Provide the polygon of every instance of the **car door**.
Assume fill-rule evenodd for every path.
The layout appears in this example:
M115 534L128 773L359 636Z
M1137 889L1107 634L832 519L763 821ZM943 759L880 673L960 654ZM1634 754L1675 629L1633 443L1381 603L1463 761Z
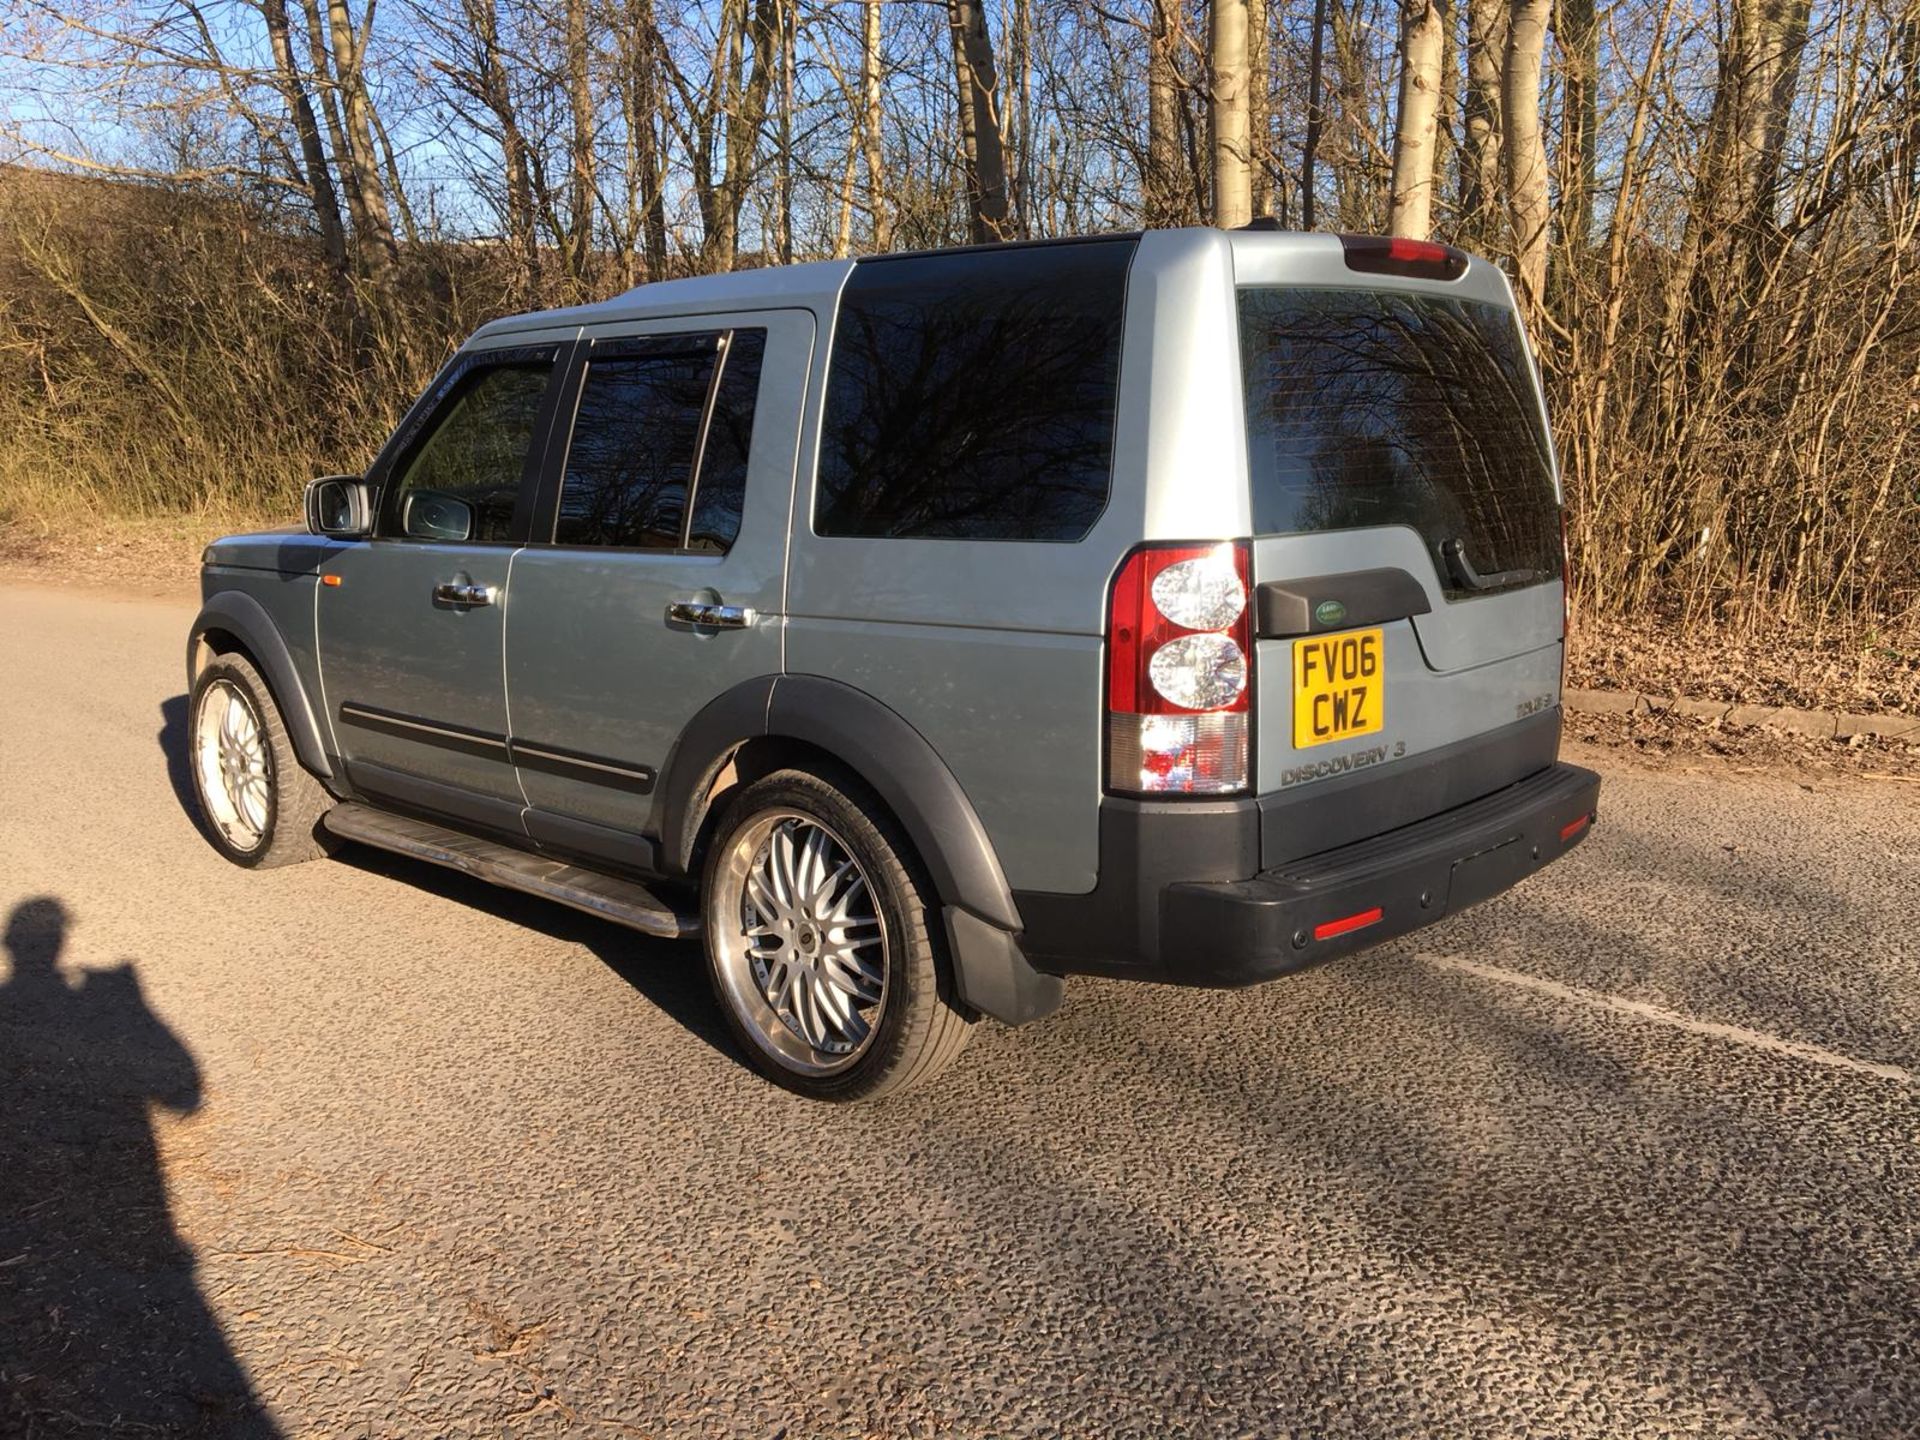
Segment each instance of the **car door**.
M648 856L632 837L646 825L655 778L684 726L703 705L738 682L780 670L786 535L815 319L809 311L779 310L649 323L586 335L569 411L554 429L556 453L528 547L517 556L506 633L506 674L514 753L529 806L526 827L538 840L644 867Z
M320 591L317 626L325 700L337 745L355 791L515 833L523 800L508 752L501 637L513 554L527 532L556 397L557 342L472 352L456 359L410 416L369 477L379 488L374 537L346 548L330 563Z

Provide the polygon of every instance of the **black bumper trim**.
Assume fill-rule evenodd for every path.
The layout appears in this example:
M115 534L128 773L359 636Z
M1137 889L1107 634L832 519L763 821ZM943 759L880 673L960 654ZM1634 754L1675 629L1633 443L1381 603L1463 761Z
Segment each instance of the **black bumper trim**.
M1597 817L1600 777L1580 767L1559 763L1527 779L1444 814L1235 882L1170 885L1161 896L1159 963L1150 977L1135 969L1125 973L1172 983L1229 988L1263 982L1402 936L1502 892L1582 842ZM1357 928L1315 939L1316 928L1377 909L1380 919Z

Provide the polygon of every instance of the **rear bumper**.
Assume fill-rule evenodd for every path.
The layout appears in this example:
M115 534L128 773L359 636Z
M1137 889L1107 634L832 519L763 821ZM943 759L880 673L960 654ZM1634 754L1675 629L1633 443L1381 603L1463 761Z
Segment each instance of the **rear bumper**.
M1260 873L1247 881L1170 885L1161 895L1158 980L1203 986L1234 987L1267 981L1411 932L1501 893L1584 841L1597 817L1599 776L1577 766L1557 764L1517 784L1432 819Z
M1159 808L1151 817L1135 811L1115 811L1114 842L1102 862L1113 862L1116 895L1104 902L1098 891L1067 907L1052 897L1022 896L1019 901L1030 922L1021 944L1036 967L1058 974L1083 973L1199 986L1238 987L1274 979L1414 931L1503 891L1581 843L1597 816L1599 776L1575 766L1553 763L1478 798L1409 824L1262 868L1243 859L1253 848L1254 815L1223 807Z

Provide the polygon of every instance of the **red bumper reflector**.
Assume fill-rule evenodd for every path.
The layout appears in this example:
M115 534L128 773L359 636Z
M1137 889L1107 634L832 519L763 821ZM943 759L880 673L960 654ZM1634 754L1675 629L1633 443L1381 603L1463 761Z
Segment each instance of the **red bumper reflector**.
M1590 814L1583 814L1563 827L1560 832L1560 838L1563 843L1577 836L1589 826L1592 818Z
M1314 927L1313 934L1315 940L1326 940L1364 928L1380 921L1383 917L1382 907L1377 907L1342 918L1322 923Z

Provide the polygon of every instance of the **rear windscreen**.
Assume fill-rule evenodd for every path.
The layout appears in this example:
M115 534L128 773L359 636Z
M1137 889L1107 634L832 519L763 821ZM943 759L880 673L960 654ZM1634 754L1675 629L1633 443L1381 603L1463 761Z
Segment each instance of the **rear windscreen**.
M1560 529L1550 458L1528 359L1512 312L1498 305L1409 292L1249 287L1239 292L1239 319L1255 534L1278 534L1406 525L1422 534L1448 598L1462 598L1557 578L1561 570Z

